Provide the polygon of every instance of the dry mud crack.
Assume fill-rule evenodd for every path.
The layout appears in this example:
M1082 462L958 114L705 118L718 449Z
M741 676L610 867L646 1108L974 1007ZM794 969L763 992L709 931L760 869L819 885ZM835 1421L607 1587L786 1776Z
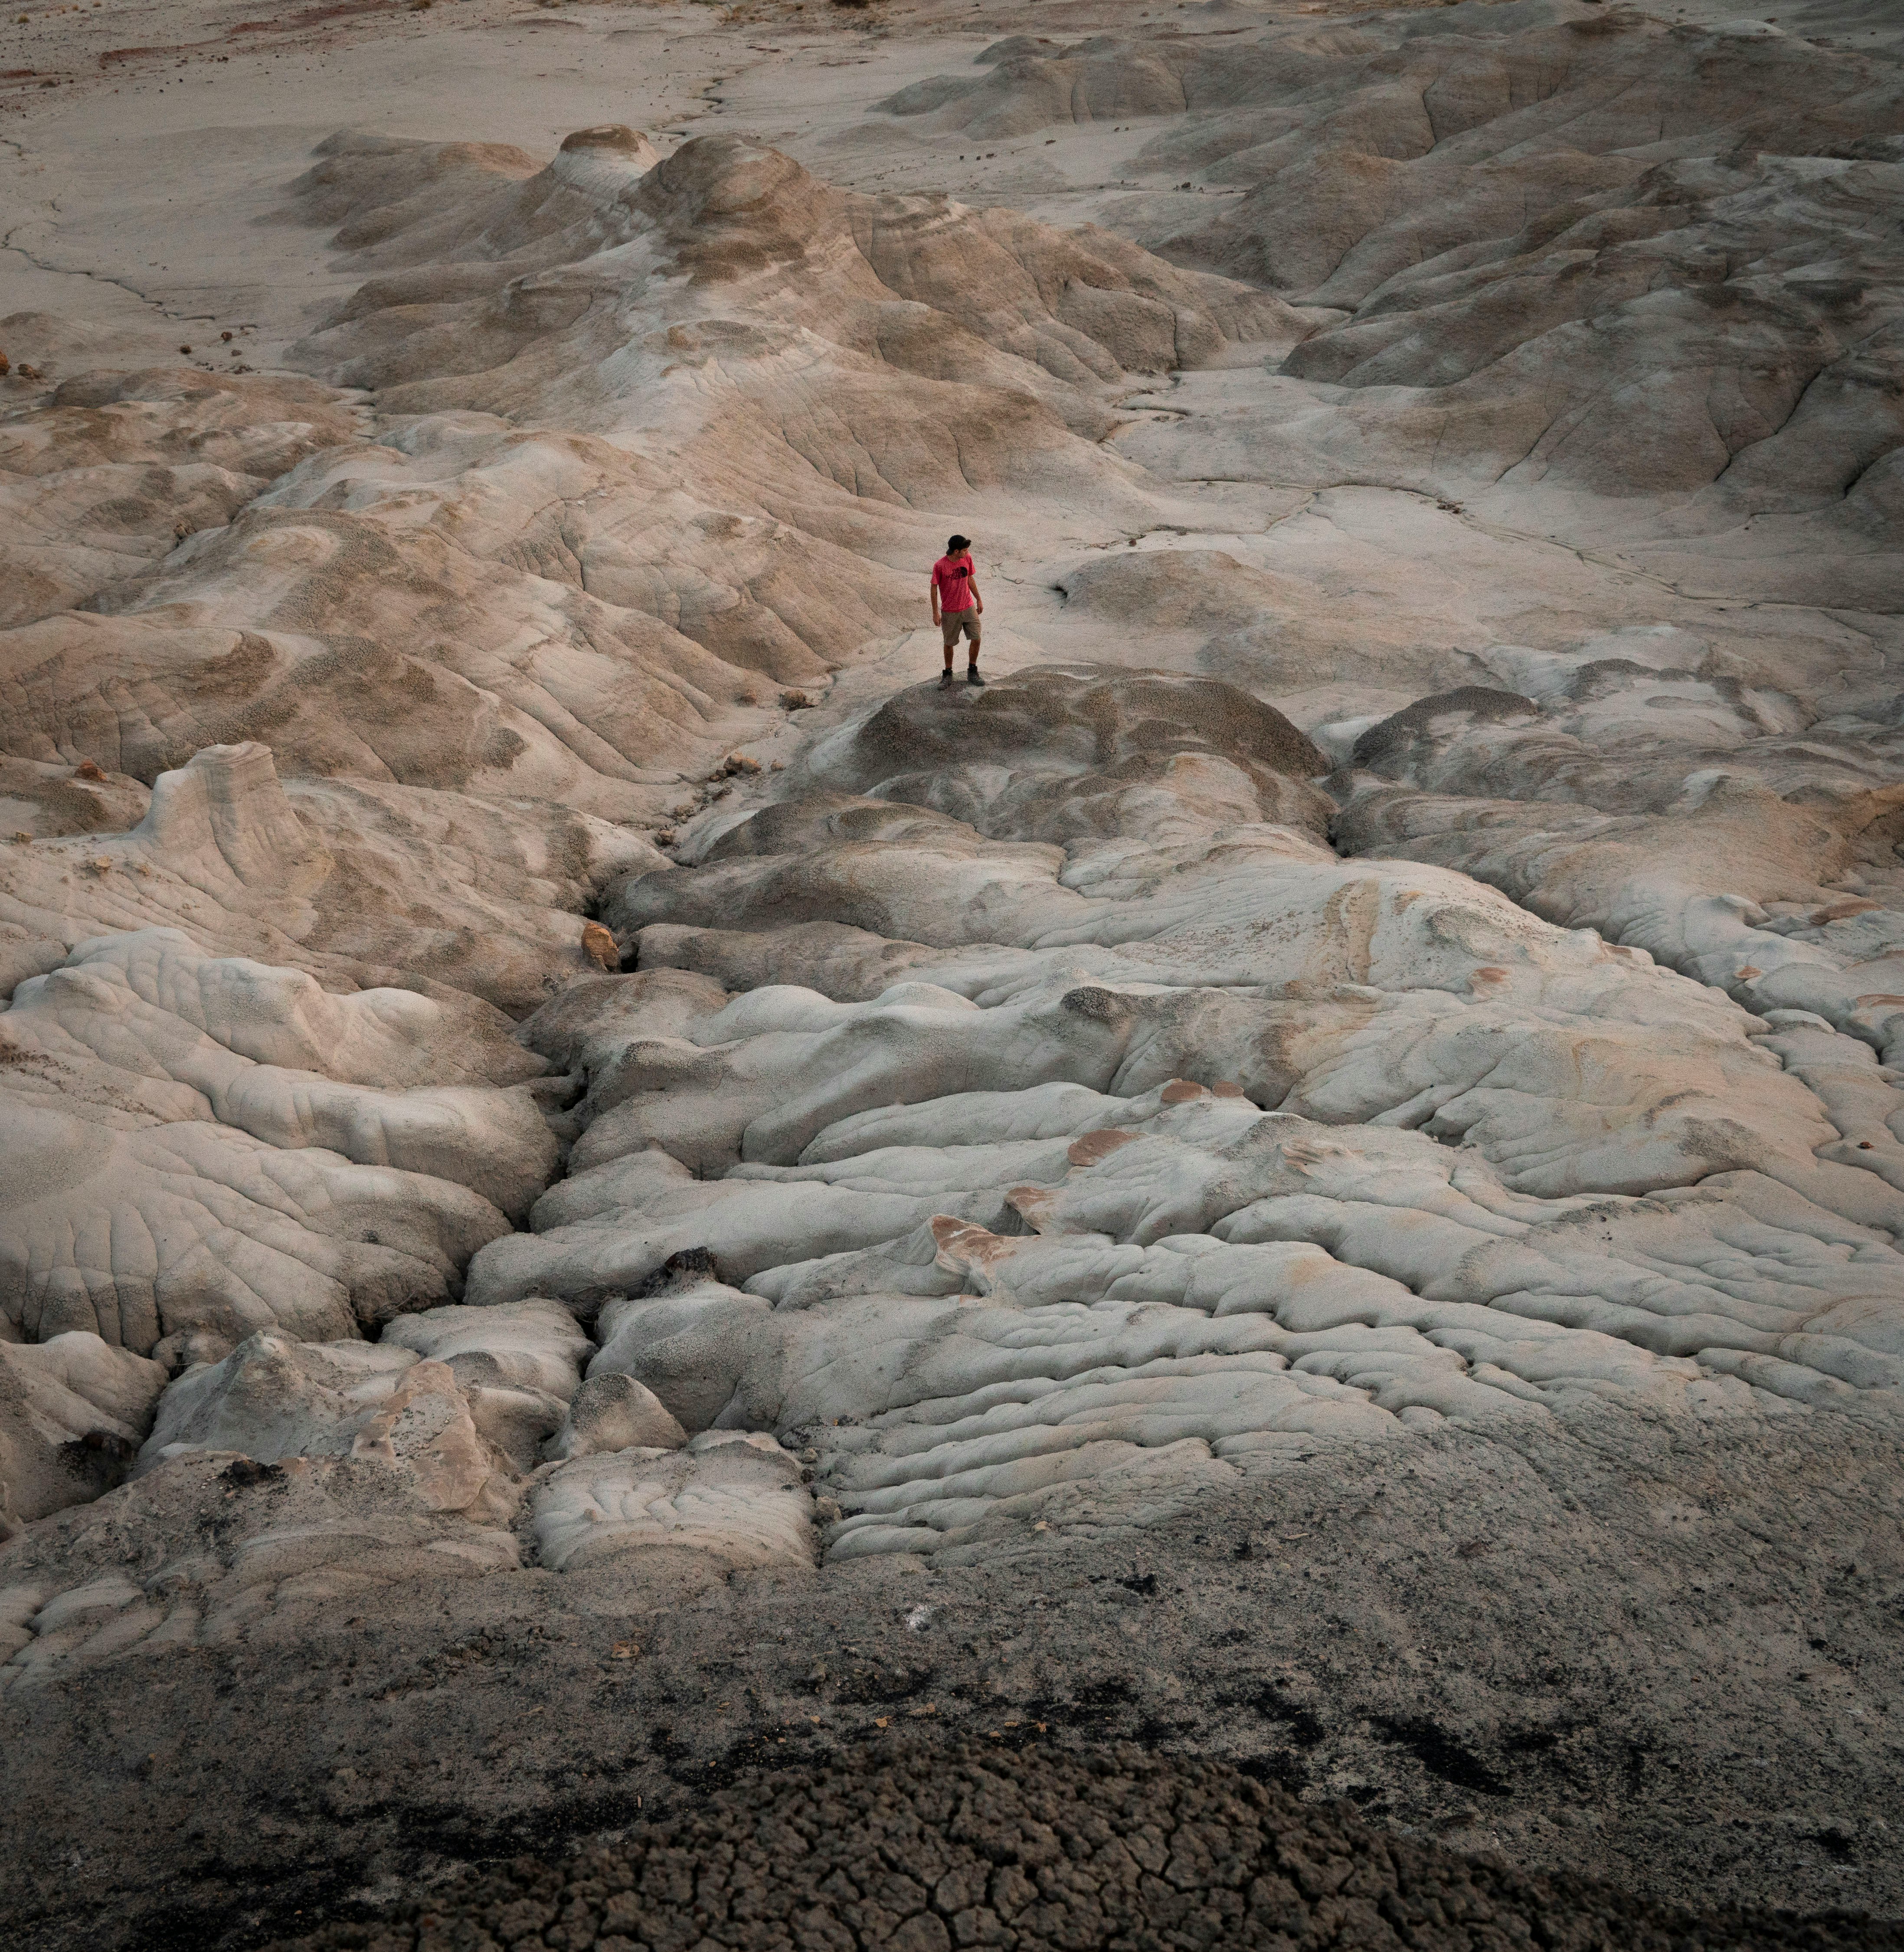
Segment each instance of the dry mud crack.
M468 1943L614 1943L606 1912L542 1913L653 1857L792 1828L827 1838L761 1915L758 1943L1203 1942L1874 1944L1904 1909L1893 1818L1904 1749L1904 1481L1896 1462L1904 1357L1904 64L1888 8L1806 0L1782 16L1529 0L1377 10L1046 0L1033 32L980 5L445 6L215 20L194 0L127 0L137 17L22 16L5 174L38 242L0 286L0 1710L11 1928L23 1947ZM1098 1925L821 1886L874 1819L944 1828L955 1781L1015 1813L1205 1801L1221 1825L1352 1841L1368 1911L1250 1911L1241 1871L1117 1885ZM986 684L942 690L924 590L949 530L976 538ZM53 55L91 77L41 97Z
M789 1772L718 1795L705 1810L557 1868L525 1859L402 1905L390 1924L334 1928L297 1942L312 1952L398 1952L513 1944L683 1946L743 1943L764 1932L841 1945L1381 1946L1464 1948L1480 1944L1653 1947L1878 1946L1897 1941L1897 1929L1852 1916L1800 1921L1764 1915L1690 1916L1568 1877L1528 1878L1436 1848L1371 1833L1343 1805L1318 1809L1207 1762L1161 1762L1127 1750L1083 1760L1027 1753L944 1753L918 1746L861 1767Z

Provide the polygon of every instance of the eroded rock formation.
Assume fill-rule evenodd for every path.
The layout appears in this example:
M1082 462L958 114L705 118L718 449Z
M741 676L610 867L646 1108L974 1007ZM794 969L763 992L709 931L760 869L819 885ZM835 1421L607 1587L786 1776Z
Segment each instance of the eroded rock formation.
M555 152L342 131L317 145L278 208L358 283L266 374L128 361L17 383L0 435L0 1692L24 1697L118 1660L289 1635L325 1606L475 1580L511 1597L612 1577L656 1607L749 1578L855 1578L872 1559L946 1569L1143 1528L1266 1484L1298 1458L1575 1428L1895 1428L1904 1344L1904 755L1898 726L1900 93L1894 60L1740 23L1668 24L1593 0L1474 1L1340 22L1201 9L1068 43L1018 36L885 95L832 137L839 158L1022 142L1024 208L828 180L815 141L580 129ZM924 571L955 523L982 536L989 682L940 690ZM20 345L58 342L39 313L3 321Z

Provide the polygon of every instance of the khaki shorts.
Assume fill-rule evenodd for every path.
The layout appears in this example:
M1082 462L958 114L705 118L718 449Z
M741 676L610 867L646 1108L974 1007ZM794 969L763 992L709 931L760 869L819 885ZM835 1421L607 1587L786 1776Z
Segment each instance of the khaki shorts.
M941 613L943 646L949 650L956 645L961 631L975 648L980 641L980 615L975 605L960 611Z

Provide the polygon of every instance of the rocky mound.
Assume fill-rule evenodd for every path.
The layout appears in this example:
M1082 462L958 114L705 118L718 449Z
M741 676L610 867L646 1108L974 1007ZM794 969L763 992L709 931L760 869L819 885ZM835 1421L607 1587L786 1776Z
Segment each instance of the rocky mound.
M843 749L830 747L811 768L819 777L896 801L917 802L971 820L995 837L1065 840L1116 828L1126 793L1183 790L1187 773L1233 799L1237 817L1306 828L1320 837L1327 828L1328 802L1304 784L1327 768L1321 751L1276 709L1230 684L1159 671L1115 672L1087 666L1030 668L978 695L942 701L929 688L901 692L879 709Z
M1693 1915L1572 1875L1532 1875L1368 1827L1344 1803L1318 1807L1210 1762L1156 1760L1130 1748L1095 1755L963 1750L949 1757L918 1745L895 1746L872 1770L852 1763L759 1778L712 1798L707 1807L558 1866L524 1858L405 1901L383 1922L335 1924L296 1942L296 1952L650 1952L808 1947L1065 1948L1330 1947L1463 1952L1530 1944L1578 1952L1814 1952L1904 1946L1904 1928L1846 1914L1804 1919L1775 1913Z

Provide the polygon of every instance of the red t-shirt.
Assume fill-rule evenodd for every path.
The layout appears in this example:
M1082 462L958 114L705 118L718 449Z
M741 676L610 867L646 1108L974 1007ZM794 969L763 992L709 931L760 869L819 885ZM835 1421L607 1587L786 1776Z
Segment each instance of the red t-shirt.
M949 556L943 557L933 565L932 579L939 594L942 613L955 613L973 607L974 599L971 586L975 566L968 555L955 559Z

